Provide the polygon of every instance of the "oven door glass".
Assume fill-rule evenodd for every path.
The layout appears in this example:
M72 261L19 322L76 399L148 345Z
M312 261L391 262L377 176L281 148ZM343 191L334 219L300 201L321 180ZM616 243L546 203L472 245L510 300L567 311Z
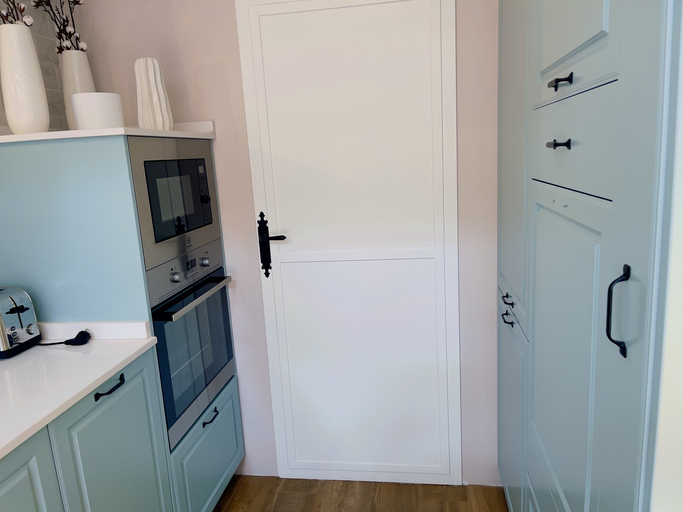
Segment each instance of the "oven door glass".
M211 207L205 161L204 159L186 159L182 160L148 161L144 163L154 234L156 243L175 237L212 223Z
M234 365L227 285L230 279L225 277L221 268L191 287L153 309L154 332L158 340L157 348L167 424L172 447L201 414L205 408L234 374Z

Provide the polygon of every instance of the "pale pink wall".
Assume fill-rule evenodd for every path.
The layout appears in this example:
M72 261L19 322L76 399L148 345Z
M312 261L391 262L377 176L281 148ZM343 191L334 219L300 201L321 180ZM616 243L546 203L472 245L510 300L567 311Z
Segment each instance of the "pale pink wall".
M228 271L234 280L230 287L233 324L245 439L246 459L238 471L250 474L275 475L277 471L264 324L256 235L256 219L254 214L234 5L231 1L140 0L88 1L78 12L79 31L88 45L88 54L97 90L122 94L126 125L137 125L137 112L134 61L140 57L156 57L162 69L175 122L214 119L216 126L215 154L219 197Z
M457 85L459 257L460 308L462 447L463 479L471 484L501 485L497 464L497 321L496 313L497 261L497 111L498 61L498 0L457 0Z
M216 124L215 154L228 270L236 281L230 286L247 458L239 471L247 474L276 475L273 423L250 172L234 5L232 1L143 0L88 1L80 10L79 29L86 43L97 90L122 94L126 125L137 125L134 61L140 57L156 57L161 64L175 121L215 120ZM496 290L497 124L497 0L458 0L457 7L458 134L461 322L463 478L470 484L500 485L496 460Z

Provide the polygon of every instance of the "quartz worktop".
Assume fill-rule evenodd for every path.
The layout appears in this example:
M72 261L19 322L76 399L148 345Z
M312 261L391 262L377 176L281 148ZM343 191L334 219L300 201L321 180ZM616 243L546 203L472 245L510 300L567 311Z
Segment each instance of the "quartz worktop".
M44 343L72 338L79 330L87 329L92 335L91 342L82 346L36 346L12 358L0 361L0 459L6 455L80 400L156 344L156 338L151 335L148 322L85 323L39 323Z
M143 129L136 127L127 127L85 130L75 130L53 131L25 134L13 134L7 129L3 130L0 126L0 144L18 142L96 137L124 135L131 136L158 137L181 138L215 139L215 130L213 121L197 121L199 122L175 123L173 131Z

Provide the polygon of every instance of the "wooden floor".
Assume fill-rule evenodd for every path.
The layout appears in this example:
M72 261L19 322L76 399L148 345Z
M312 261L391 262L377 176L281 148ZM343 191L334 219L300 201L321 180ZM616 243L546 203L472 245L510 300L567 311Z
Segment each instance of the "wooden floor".
M503 490L497 487L425 485L361 482L302 480L281 479L276 477L236 476L232 480L215 508L214 512L399 512L508 512Z

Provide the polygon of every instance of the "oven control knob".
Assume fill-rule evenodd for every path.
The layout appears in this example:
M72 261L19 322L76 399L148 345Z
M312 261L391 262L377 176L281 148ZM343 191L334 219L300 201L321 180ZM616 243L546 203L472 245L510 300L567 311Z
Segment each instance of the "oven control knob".
M172 272L170 278L171 282L175 283L179 283L181 280L181 276L179 272Z
M206 267L210 266L210 259L207 257L200 259L200 265L204 267Z

